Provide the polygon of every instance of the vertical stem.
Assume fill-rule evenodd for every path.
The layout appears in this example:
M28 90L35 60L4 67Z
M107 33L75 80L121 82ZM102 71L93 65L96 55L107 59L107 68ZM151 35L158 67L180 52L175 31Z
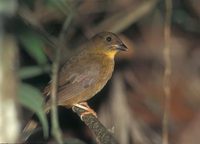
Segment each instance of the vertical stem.
M168 130L169 120L170 106L171 90L170 85L171 67L170 49L171 37L171 24L172 6L172 0L165 0L165 4L166 8L165 17L164 34L164 47L163 51L165 66L164 76L163 83L163 87L165 96L164 105L163 125L162 143L163 144L168 144L169 142L169 134Z
M15 39L11 36L4 33L3 21L4 19L0 17L0 143L14 143L18 142L19 138L20 130L20 123L18 117L18 111L17 106L18 103L16 95L17 93L17 75L16 77L17 65L19 63L16 63L18 59L17 54L17 47L15 41Z
M52 71L52 87L51 102L52 102L51 107L51 112L52 128L52 134L58 143L61 144L63 143L62 136L58 121L58 117L57 104L57 84L59 63L60 57L59 59L60 55L60 50L61 49L57 48L55 60L53 64Z
M54 137L59 144L62 144L63 142L62 136L61 133L58 122L57 104L57 99L56 97L57 93L57 89L58 73L60 61L60 58L63 45L61 46L60 46L62 43L64 39L64 31L65 33L67 29L72 20L72 16L74 16L70 13L66 19L64 24L63 25L62 30L59 36L59 47L61 48L57 48L55 60L53 64L52 77L52 109L52 133Z

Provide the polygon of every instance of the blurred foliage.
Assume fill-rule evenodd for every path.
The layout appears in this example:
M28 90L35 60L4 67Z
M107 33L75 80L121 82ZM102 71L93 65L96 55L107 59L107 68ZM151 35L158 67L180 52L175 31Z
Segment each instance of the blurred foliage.
M48 65L46 65L42 67L38 66L30 66L21 68L19 72L19 77L22 79L27 79L35 77L44 73L48 73L50 72L50 68L52 68Z
M8 15L13 14L14 14L17 8L17 4L16 0L1 0L0 3L0 14Z
M44 133L44 135L47 139L48 135L48 122L46 116L46 115L43 108L44 108L44 100L41 92L36 88L28 84L22 83L21 83L18 96L19 96L19 100L21 104L32 111L36 113L42 125Z
M44 43L38 35L27 31L25 32L20 34L19 39L25 51L36 61L37 65L34 66L22 67L19 72L19 75L21 79L29 79L40 75L45 73L50 72L50 67L47 63L47 58L43 50L44 46L45 46ZM19 97L20 103L27 108L33 112L37 115L41 123L43 128L44 135L47 139L48 135L48 123L46 115L44 111L44 100L43 95L38 88L34 87L29 84L22 83L20 86Z
M20 36L20 40L24 46L24 48L28 53L33 58L37 61L38 64L43 65L47 63L47 59L45 53L44 55L43 47L44 49L44 44L42 40L35 35L31 33L25 33Z
M174 10L173 21L173 22L178 24L183 28L188 31L198 33L200 33L200 25L198 24L198 20L190 16L186 11L182 9L177 9L179 10Z

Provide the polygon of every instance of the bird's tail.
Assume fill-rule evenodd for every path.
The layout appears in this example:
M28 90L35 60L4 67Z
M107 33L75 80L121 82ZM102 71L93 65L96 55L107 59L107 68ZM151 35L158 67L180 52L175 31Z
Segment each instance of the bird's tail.
M33 120L29 120L25 127L24 126L23 132L33 131L36 127L37 129L38 123L37 122Z
M28 121L28 122L24 128L22 132L23 133L22 136L23 141L26 141L30 136L33 132L35 128L36 129L38 127L38 123L35 121L31 119L31 120Z

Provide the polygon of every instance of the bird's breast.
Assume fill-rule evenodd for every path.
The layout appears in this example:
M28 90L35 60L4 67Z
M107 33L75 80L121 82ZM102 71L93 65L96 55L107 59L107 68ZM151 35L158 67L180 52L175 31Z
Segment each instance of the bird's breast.
M105 85L110 78L111 78L114 68L114 60L108 59L104 60L102 60L101 63L100 69L99 76L97 81L98 85L96 89L97 91L96 93L100 91Z

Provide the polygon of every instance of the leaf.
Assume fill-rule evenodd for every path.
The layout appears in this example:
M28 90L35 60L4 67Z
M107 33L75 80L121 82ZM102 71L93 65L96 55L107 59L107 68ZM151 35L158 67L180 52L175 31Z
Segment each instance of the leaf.
M24 34L20 35L20 40L24 46L25 50L29 53L30 56L36 60L38 64L43 64L47 63L47 58L43 50L44 46L44 43L42 41L37 35L30 33L26 32L28 33L22 33Z
M22 83L21 82L19 93L19 100L22 105L34 112L35 112L39 119L42 125L45 138L46 137L48 137L48 122L43 108L44 100L41 92L36 88L28 84Z
M10 15L12 15L16 12L17 8L18 4L17 6L17 1L11 0L0 0L0 14L4 14L5 16L5 14Z
M50 67L49 65L45 65L45 66L41 68L40 66L31 66L25 67L20 69L19 74L20 78L25 79L31 78L37 76L41 75L41 74L50 72Z

